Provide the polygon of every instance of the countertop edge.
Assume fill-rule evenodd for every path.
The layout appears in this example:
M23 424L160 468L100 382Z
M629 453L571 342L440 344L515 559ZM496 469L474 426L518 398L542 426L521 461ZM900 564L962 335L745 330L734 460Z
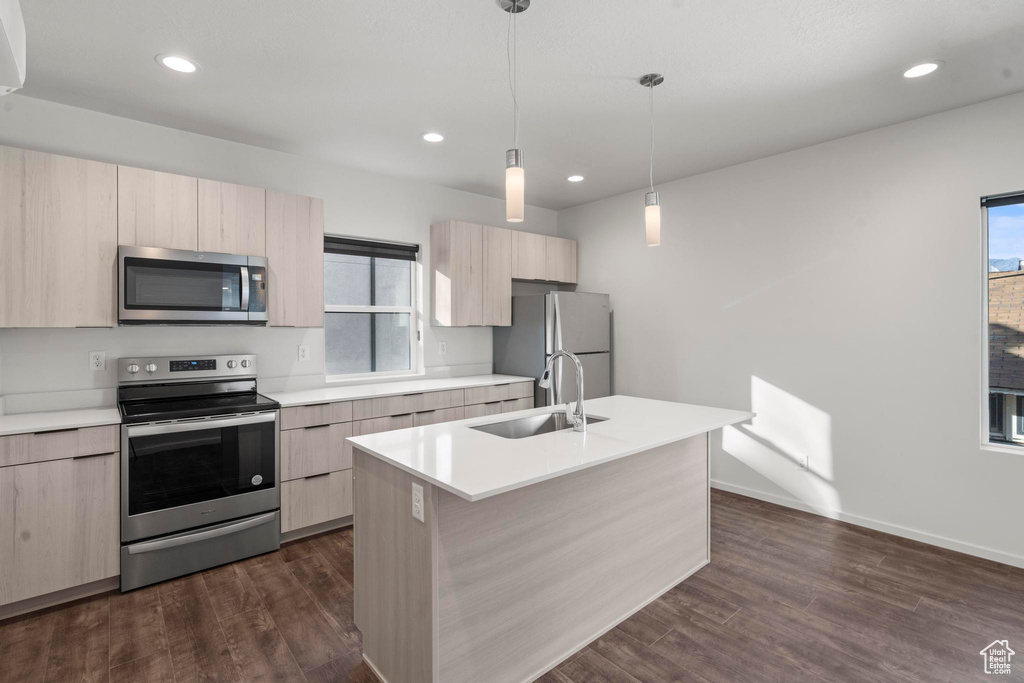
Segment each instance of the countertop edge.
M688 430L670 438L653 441L640 447L627 449L615 455L567 468L558 472L542 475L493 489L474 493L465 492L438 480L359 443L360 437L348 437L350 442L361 450L391 465L432 484L469 502L475 502L507 492L577 472L644 452L748 420L755 416L754 412L736 411L742 414L726 420L713 422L697 430Z
M357 384L340 387L326 387L293 391L259 392L267 397L280 403L282 408L387 397L414 392L444 391L495 385L504 383L535 382L536 378L497 374L488 374L446 378L429 378L388 382ZM333 392L337 392L339 396L303 400L291 397L321 393ZM369 387L378 387L368 393L357 393ZM349 392L357 392L352 395L345 395ZM394 385L396 389L391 389L390 385Z

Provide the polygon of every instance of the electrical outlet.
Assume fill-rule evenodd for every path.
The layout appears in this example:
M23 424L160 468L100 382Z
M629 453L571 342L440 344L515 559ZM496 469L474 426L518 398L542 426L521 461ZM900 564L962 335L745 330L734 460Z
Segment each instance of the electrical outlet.
M794 456L798 469L804 471L808 471L808 461L809 459L807 455L798 453Z
M447 351L447 341L439 341L438 350L439 348L439 355L446 355Z
M413 518L421 522L424 522L424 499L422 486L412 482L412 514Z
M89 368L93 371L100 371L105 370L105 351L90 351L88 355Z
M303 362L309 361L310 355L310 349L309 345L300 345L298 349L298 361Z

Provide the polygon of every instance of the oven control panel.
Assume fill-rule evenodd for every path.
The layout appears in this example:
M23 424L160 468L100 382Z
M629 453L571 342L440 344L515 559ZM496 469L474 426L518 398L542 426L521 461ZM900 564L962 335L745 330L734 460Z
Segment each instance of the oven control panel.
M118 359L118 383L194 381L200 379L256 378L257 374L256 356L249 354L237 354L233 355L196 357L124 358Z
M202 359L200 360L173 360L169 361L169 372L190 372L208 370L217 370L217 363L215 359Z

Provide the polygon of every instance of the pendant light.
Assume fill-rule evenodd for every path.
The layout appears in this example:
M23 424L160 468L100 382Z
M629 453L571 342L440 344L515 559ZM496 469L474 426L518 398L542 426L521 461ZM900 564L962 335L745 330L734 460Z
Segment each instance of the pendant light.
M664 81L664 77L656 73L651 73L643 76L640 80L640 84L649 90L651 136L649 164L650 172L650 192L646 193L645 200L645 222L646 242L647 246L660 246L661 218L659 195L654 189L653 176L654 142L654 110L653 89Z
M506 151L506 221L515 223L522 222L525 216L525 178L522 150L518 148L519 112L517 97L516 24L516 15L528 9L531 0L498 0L499 7L510 14L506 45L510 88L513 102L513 148Z

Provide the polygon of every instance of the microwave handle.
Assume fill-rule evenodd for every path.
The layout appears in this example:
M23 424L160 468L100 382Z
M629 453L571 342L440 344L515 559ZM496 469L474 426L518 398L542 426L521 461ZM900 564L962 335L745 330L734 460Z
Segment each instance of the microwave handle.
M177 423L136 426L129 426L127 430L129 438L193 431L223 428L271 422L276 422L277 418L276 412L268 412L255 415L224 419L211 419Z
M241 303L240 307L243 312L248 311L249 303L249 271L247 266L240 266L241 284Z

